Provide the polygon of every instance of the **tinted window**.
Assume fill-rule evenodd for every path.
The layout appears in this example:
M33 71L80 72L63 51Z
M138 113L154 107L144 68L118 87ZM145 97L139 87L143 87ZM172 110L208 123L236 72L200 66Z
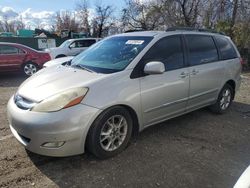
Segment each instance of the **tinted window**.
M184 66L183 55L182 45L181 38L180 36L173 36L169 37L166 37L160 40L154 44L151 48L145 55L142 60L145 63L152 61L160 61L165 64L166 71L167 70L171 70L181 68Z
M193 35L187 35L186 38L188 46L189 52L189 61L190 65L198 65L211 62L218 60L218 55L216 47L212 37L211 36Z
M223 60L237 58L238 56L236 51L231 43L227 38L223 37L215 37L216 39L217 44L221 54L221 59Z
M4 46L0 46L0 54L15 54L22 53L22 51L17 48L10 46L5 45L7 46L2 45Z
M76 46L74 46L80 48L83 47L88 47L95 43L96 41L92 39L90 40L81 40L76 42Z

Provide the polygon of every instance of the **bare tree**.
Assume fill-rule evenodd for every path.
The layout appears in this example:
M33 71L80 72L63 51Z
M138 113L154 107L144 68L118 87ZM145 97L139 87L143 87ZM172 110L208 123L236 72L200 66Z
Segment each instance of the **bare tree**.
M108 33L109 28L113 25L112 14L113 16L113 10L112 6L108 5L106 6L100 5L96 5L95 9L96 13L96 15L92 23L93 23L93 35L97 37L102 37L104 35L104 31L106 36Z
M79 25L76 21L75 14L74 12L64 11L62 12L57 12L56 19L56 23L57 31L61 32L63 30L67 30L77 32L79 28Z
M127 29L149 30L153 30L157 28L162 24L159 23L163 21L163 16L161 13L161 8L158 4L154 2L150 2L142 3L138 0L127 0L126 3L127 7L123 9L122 22L124 23L124 27L127 27Z
M88 0L81 0L76 3L76 10L79 16L80 20L79 26L81 31L82 31L88 34L89 35L90 35L90 31L91 29L90 25L89 10Z
M4 17L2 21L0 19L0 31L7 32L17 33L15 32L20 29L24 29L25 27L25 25L22 19L15 19L11 20L6 17Z
M200 13L200 4L201 0L176 0L177 6L177 10L175 11L180 11L181 15L180 14L180 19L183 20L183 25L191 27L197 26L198 21L198 17Z

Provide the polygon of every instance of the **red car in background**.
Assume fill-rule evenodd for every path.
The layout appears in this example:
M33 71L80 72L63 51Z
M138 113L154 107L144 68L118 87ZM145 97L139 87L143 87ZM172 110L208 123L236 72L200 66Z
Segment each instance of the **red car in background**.
M5 72L13 72L22 71L25 75L30 76L37 72L40 68L42 68L44 63L52 59L51 58L49 54L49 53L38 51L24 45L13 43L0 42L0 73Z

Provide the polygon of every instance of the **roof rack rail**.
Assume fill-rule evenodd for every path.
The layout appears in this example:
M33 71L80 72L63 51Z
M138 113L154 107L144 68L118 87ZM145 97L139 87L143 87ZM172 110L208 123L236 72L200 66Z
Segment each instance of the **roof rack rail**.
M134 32L138 32L147 31L145 30L141 30L143 29L139 30L133 29L135 30L128 30L123 33L127 33Z
M225 35L225 33L216 31L217 30L207 29L198 28L186 27L171 27L166 30L167 31L178 31L176 30L185 31L191 31L204 32L215 33L223 35Z

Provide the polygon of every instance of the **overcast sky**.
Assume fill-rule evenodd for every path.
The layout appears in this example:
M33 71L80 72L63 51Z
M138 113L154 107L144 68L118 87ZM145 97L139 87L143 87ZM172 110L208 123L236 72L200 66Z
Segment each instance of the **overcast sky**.
M0 0L0 20L6 17L10 20L12 19L16 19L21 17L24 22L32 28L36 27L36 25L44 25L44 29L49 29L53 17L57 11L64 10L74 10L76 7L76 3L80 0ZM92 8L94 8L95 4L112 5L114 8L116 15L120 15L122 8L125 5L124 0L89 0L90 13Z
M75 7L76 2L80 1L78 0L0 0L0 5L1 7L5 7L6 6L11 7L17 11L23 11L27 9L28 8L30 8L35 11L56 11L62 9L73 10ZM114 8L121 9L121 7L125 5L124 0L89 0L89 5L90 7L94 7L95 4L98 4L111 5L116 7Z

